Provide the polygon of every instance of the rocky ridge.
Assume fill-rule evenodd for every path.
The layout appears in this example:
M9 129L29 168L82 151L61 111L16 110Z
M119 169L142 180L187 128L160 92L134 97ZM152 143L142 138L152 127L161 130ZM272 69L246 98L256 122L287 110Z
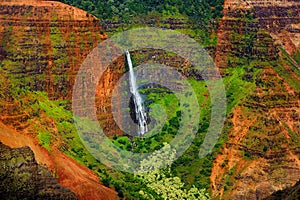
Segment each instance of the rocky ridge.
M288 200L292 200L299 199L300 195L300 181L298 181L297 184L292 187L288 188L284 190L278 191L273 194L269 197L264 200L283 200L281 199Z

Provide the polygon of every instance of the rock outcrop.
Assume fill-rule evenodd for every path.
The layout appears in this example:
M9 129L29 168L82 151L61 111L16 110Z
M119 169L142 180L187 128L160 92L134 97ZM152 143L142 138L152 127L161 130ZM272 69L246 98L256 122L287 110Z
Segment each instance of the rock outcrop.
M62 187L55 179L49 170L42 166L38 165L35 159L33 151L28 147L24 147L16 149L13 149L5 145L0 142L0 195L2 199L69 199L77 199L74 193L67 188Z
M300 181L298 181L297 184L292 187L288 188L287 189L278 191L273 194L264 200L295 200L300 198Z
M20 131L27 127L24 124L29 118L28 114L24 113L21 107L18 97L27 90L36 91L34 90L46 91L51 99L71 99L73 86L76 74L86 56L98 43L102 41L107 37L101 28L99 20L84 11L62 3L52 1L32 0L26 2L17 0L4 0L0 2L0 63L1 69L0 73L1 85L1 90L0 113L2 121L15 127Z
M24 132L20 133L0 123L0 141L4 144L12 148L18 149L27 146L34 152L35 159L40 166L44 166L48 168L55 177L59 184L73 191L78 199L89 199L110 200L114 200L118 199L117 195L115 191L100 184L99 177L93 172L89 169L83 165L70 158L63 153L56 149L54 149L50 152L49 152L38 144L32 137L26 135Z

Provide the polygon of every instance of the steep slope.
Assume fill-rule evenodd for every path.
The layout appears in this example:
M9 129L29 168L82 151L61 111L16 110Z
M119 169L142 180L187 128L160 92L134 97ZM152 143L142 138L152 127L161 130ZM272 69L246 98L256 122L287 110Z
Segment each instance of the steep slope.
M217 155L211 176L213 196L217 198L234 199L262 199L275 191L295 184L299 178L299 90L299 44L299 1L229 1L225 1L224 17L220 24L219 39L217 49L216 63L223 69L223 73L229 77L235 78L234 70L240 70L245 74L241 79L256 87L247 88L246 100L233 109L232 119L228 119L228 140L221 150L222 154ZM0 120L20 132L6 131L0 140L14 147L30 146L35 153L39 163L43 163L57 175L60 183L74 191L81 198L116 198L115 192L100 185L97 176L60 152L62 151L74 157L100 174L101 168L100 164L91 162L75 134L72 117L69 111L70 101L50 101L46 96L32 91L38 90L45 91L51 100L70 100L74 76L88 52L106 37L99 25L99 21L87 13L61 3L44 1L30 1L4 0L0 4ZM113 122L110 99L113 87L124 71L124 61L121 57L104 74L97 89L98 120L110 119L104 124L104 128L111 131L111 135L115 133L116 126ZM160 52L136 52L136 63L142 63L150 58L175 67L185 64L181 58L165 56ZM181 160L183 177L193 177L188 181L199 180L200 175L194 177L194 173L204 173L208 176L209 170L199 168L199 162L195 162L194 157ZM186 23L179 20L170 22L170 28L186 31ZM193 163L193 174L185 175L190 166L186 162ZM169 21L158 21L163 26L168 25ZM193 32L198 40L202 34ZM227 89L241 86L229 85ZM3 125L3 130L9 130ZM210 169L210 162L206 167ZM198 156L197 152L192 154Z
M46 92L51 100L71 100L72 90L76 74L83 61L89 52L100 42L107 38L101 27L98 19L82 10L58 2L50 1L32 0L25 3L22 1L16 0L10 1L6 0L0 2L0 81L1 95L0 106L0 120L12 126L21 131L29 131L31 125L27 122L34 116L28 111L24 111L23 105L28 103L28 99L26 96L26 90L34 91L38 90ZM103 76L104 83L99 85L97 96L102 100L98 102L102 111L99 120L104 119L108 120L104 126L108 129L112 127L113 119L109 109L105 108L110 106L109 96L114 85L123 72L123 62L119 62L119 65L106 72ZM30 105L35 102L29 102Z
M292 187L288 188L284 190L278 191L273 194L269 197L264 200L292 200L299 199L300 197L300 181L298 181L297 184Z
M245 100L233 109L229 122L231 127L228 133L228 139L221 149L221 154L217 155L213 168L211 179L213 196L217 199L262 199L267 197L277 190L281 190L294 185L300 178L300 162L299 158L300 152L299 142L300 112L300 81L299 62L296 55L299 50L299 44L300 36L297 28L300 21L299 1L235 1L227 0L224 6L224 18L220 21L219 39L217 49L216 63L222 70L225 75L237 68L243 68L247 73L245 79L255 83L256 87L253 91L249 91ZM252 71L257 71L259 75L254 75Z
M292 56L296 56L299 52L300 44L299 40L300 34L300 19L299 8L300 4L299 1L295 0L288 1L284 0L273 1L269 0L251 1L233 0L225 0L223 14L224 12L224 17L220 22L220 26L218 35L219 41L218 40L216 62L219 67L222 68L226 67L229 63L229 57L232 56L244 57L254 55L258 57L262 54L266 59L273 60L275 55L274 48L272 48L273 44L280 45ZM245 49L247 45L240 43L241 41L234 38L234 33L238 35L248 35L253 37L248 39L264 40L265 35L258 32L260 30L267 30L269 35L271 36L274 41L270 43L265 43L266 46L260 46L260 43L256 44L251 47L251 41L249 40L248 43L251 49ZM240 49L236 49L236 47L240 47ZM239 54L234 55L234 52Z
M52 171L55 175L59 183L63 186L70 188L76 195L80 199L88 199L92 198L103 199L117 199L116 194L113 190L105 187L100 184L99 179L94 173L81 164L76 162L57 150L54 150L50 152L43 148L35 141L30 137L23 134L17 132L0 123L0 139L4 144L14 148L18 148L26 146L30 147L34 153L37 161L40 165L45 166Z
M1 181L0 188L0 196L5 199L23 199L27 198L34 199L77 199L74 193L58 184L50 172L42 166L38 165L30 148L24 147L17 149L12 149L5 145L0 142L0 162L1 166L0 171L1 176L0 177Z
M5 0L0 2L0 23L1 27L0 30L2 63L2 67L11 80L16 81L16 85L23 89L27 87L33 90L42 90L47 91L52 99L64 98L70 98L70 92L66 89L72 87L75 75L83 60L90 50L94 47L101 41L106 38L99 24L99 20L83 11L79 9L57 2L33 0L25 2L21 1L7 1Z
M64 186L69 188L81 199L95 198L100 199L117 199L116 193L112 190L101 185L99 177L86 167L76 162L64 154L69 149L62 136L64 130L57 126L55 119L43 110L43 106L51 105L50 111L55 111L60 106L49 100L63 100L64 110L60 114L60 123L64 124L72 122L72 116L68 117L68 122L64 121L63 114L69 112L72 87L76 74L82 62L91 49L107 37L103 32L98 19L81 10L58 2L34 0L27 1L11 0L0 1L0 111L0 119L5 125L1 124L2 131L0 141L12 147L18 147L29 146L34 152L39 164L45 165L54 173L58 175L58 182ZM40 103L37 97L37 90L44 91L43 96L48 101ZM55 140L55 146L46 140ZM72 135L69 140L73 141L76 134ZM77 137L76 144L82 145Z
M99 24L99 20L92 16L81 10L58 2L31 0L26 2L17 0L10 1L6 0L0 2L0 55L1 99L0 106L1 120L7 123L13 123L13 126L21 130L27 125L23 123L18 124L18 121L24 122L30 117L21 109L20 100L22 95L28 90L37 90L46 91L51 99L70 99L72 88L76 73L82 62L91 49L106 37Z

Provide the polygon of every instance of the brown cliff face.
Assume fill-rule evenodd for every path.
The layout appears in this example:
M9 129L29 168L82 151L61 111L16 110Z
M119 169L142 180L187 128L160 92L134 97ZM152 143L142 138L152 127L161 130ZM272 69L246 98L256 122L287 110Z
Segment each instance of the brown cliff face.
M27 199L25 198L34 199L77 199L74 193L58 184L50 172L45 168L37 164L36 160L35 160L33 151L28 147L24 147L16 149L13 149L5 145L0 142L0 162L1 166L0 171L0 178L1 182L0 187L0 196L5 199Z
M116 123L114 118L119 117L116 113L113 117L112 106L111 102L114 89L119 88L115 85L123 83L118 83L119 79L123 76L125 76L125 72L129 70L125 68L125 57L120 57L113 62L107 69L103 74L99 82L96 92L96 97L95 101L97 106L97 116L100 123L106 135L111 136L115 134L120 136L122 133L122 127L118 127ZM135 64L134 68L135 67L144 64L153 62L163 64L167 66L173 67L183 74L183 76L191 78L200 79L202 78L198 71L191 67L191 64L186 60L176 55L171 55L166 52L162 50L143 49L131 52L131 56ZM117 121L121 122L120 126L128 126L128 123L122 124L122 119L118 119ZM122 91L115 91L117 95L121 95ZM128 99L128 109L130 107ZM127 103L125 102L116 102L119 103Z
M6 84L0 85L0 95L4 101L0 101L0 120L14 127L18 130L22 131L28 127L27 122L30 118L29 114L23 111L22 106L18 99L13 97L22 93L25 89L46 91L51 99L55 100L60 99L71 99L72 92L75 76L80 66L87 55L96 45L107 37L103 32L99 24L99 20L83 11L61 3L48 1L33 0L26 3L16 0L5 0L0 3L0 41L0 62L3 70L0 70L0 78ZM123 58L119 58L103 75L100 81L96 92L97 96L96 100L98 119L105 131L108 135L121 134L121 133L114 121L111 111L111 96L115 85L126 69L124 69L124 62ZM162 28L183 29L193 26L188 20L180 19L167 19L167 20L151 22L146 20L148 25L152 26L156 23L163 23ZM179 58L169 58L166 56L158 56L160 62L177 66L185 63ZM114 25L108 23L107 30L114 31ZM186 70L185 75L190 75L194 72ZM119 27L120 23L117 23L115 28ZM148 57L146 52L143 57Z
M106 37L102 32L98 20L94 17L81 10L61 3L48 1L33 1L25 2L21 1L0 1L0 31L2 63L4 71L12 80L16 80L16 84L21 88L29 87L33 90L40 90L47 91L51 99L70 99L71 95L71 90L76 73L82 62L91 49Z
M292 187L288 188L284 190L279 191L273 194L269 197L264 200L281 200L283 199L288 200L292 200L299 199L300 197L300 181L298 181L297 184Z
M265 0L253 1L225 0L224 5L224 16L221 20L218 35L219 39L217 49L216 63L220 68L224 68L229 64L228 62L231 52L236 52L235 46L240 46L239 41L233 38L234 34L243 35L252 35L252 39L254 43L247 45L251 47L244 55L238 55L242 57L249 53L257 56L261 54L265 55L267 59L271 60L275 59L276 54L273 48L273 44L280 45L292 56L299 51L300 45L300 14L299 12L300 2L296 0L287 1L285 0L271 1ZM260 38L265 38L266 36L261 34L258 30L266 30L274 41L268 42L260 41Z
M211 178L213 197L217 199L264 199L274 192L294 185L300 178L299 142L300 112L300 93L298 68L300 63L294 59L295 53L299 52L299 45L300 37L298 29L300 21L300 1L242 1L226 0L224 7L224 16L220 23L219 38L217 49L216 63L226 74L226 69L244 66L260 68L261 72L255 80L256 87L239 106L234 109L230 121L232 127L228 133L228 140L222 148L222 154L217 155L213 168Z
M0 106L1 120L21 130L25 128L18 121L23 122L27 120L28 116L22 110L20 103L16 97L21 95L26 90L37 90L46 91L51 99L71 99L72 89L77 71L88 53L100 42L106 38L106 36L99 24L99 20L83 11L79 9L57 2L32 0L31 1L5 0L0 2L0 64L1 68L0 72L1 84L1 99Z
M37 103L37 99L25 92L39 90L48 92L50 100L64 99L71 100L73 83L77 72L86 55L100 42L104 40L106 36L99 24L99 20L81 10L58 2L29 0L25 2L17 0L5 0L0 2L0 119L5 125L1 124L0 141L12 147L18 147L29 146L34 151L38 164L43 164L58 175L58 182L62 185L71 189L79 199L117 199L117 194L112 190L100 184L99 177L86 167L73 160L61 152L57 146L53 146L52 151L49 152L39 144L35 126L42 126L53 129L52 136L57 143L63 143L60 132L52 118L48 116L40 109L34 114L32 109L26 110L26 106ZM20 131L16 134L15 130Z

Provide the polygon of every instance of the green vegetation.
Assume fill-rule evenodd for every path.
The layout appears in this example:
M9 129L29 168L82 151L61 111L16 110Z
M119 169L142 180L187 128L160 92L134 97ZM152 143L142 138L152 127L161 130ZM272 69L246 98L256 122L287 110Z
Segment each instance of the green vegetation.
M192 200L196 199L207 200L209 199L209 194L203 189L200 190L194 186L188 190L184 188L184 184L179 177L173 176L170 172L170 168L162 170L158 169L165 163L172 163L172 161L176 156L176 151L171 149L170 144L169 146L166 142L163 146L167 149L164 154L158 154L155 152L141 163L140 170L138 176L140 178L146 183L146 185L158 194L160 198L173 200L178 199L188 199ZM139 193L147 199L156 199L152 195L148 193L143 190L142 189ZM150 172L147 171L150 169L154 170Z
M230 113L235 106L249 95L249 89L250 91L254 90L255 86L256 86L254 81L261 71L261 69L257 69L253 68L253 65L251 68L247 66L243 66L239 67L231 68L226 69L227 76L223 78L224 84L226 85L227 101L227 111ZM252 77L248 79L247 78L247 77Z
M273 65L275 70L280 74L280 76L284 78L289 84L290 85L298 91L300 91L300 82L295 80L297 76L300 77L300 71L296 65L298 65L297 64L283 48L280 48L281 51L283 55L283 57L279 59L280 62ZM299 64L300 62L297 61L299 66ZM296 56L295 58L297 58Z
M31 124L33 125L40 136L38 136L40 140L44 141L42 146L53 145L61 149L62 151L81 163L82 163L88 166L90 165L94 166L98 164L98 163L87 151L84 147L78 134L77 134L75 126L73 122L73 117L72 112L66 109L66 108L70 106L70 102L65 100L51 101L44 92L30 92L30 97L33 99L28 102L24 102L24 109L29 113L36 113L40 115L39 117L38 119L32 119ZM63 141L64 145L60 147L56 145L59 145L59 140ZM50 137L48 134L55 135L55 139ZM44 117L40 117L42 115Z
M163 198L165 194L158 189L165 185L168 187L177 186L171 189L180 193L195 194L209 188L212 165L214 158L214 154L218 152L220 147L226 140L226 131L230 130L230 125L225 125L225 130L216 146L213 153L202 159L198 158L199 148L203 141L209 124L210 116L210 101L208 89L204 81L200 81L193 79L189 79L197 97L199 105L202 107L200 115L199 124L195 140L185 153L171 165L167 171L160 171L155 174L166 178L162 180L157 179L153 182L149 182L142 178L129 173L122 173L108 168L95 159L87 150L83 145L81 140L75 129L73 117L70 108L70 101L65 101L59 100L53 101L49 99L46 93L40 92L33 92L27 87L20 87L19 81L14 82L12 86L13 96L21 103L22 107L30 116L30 124L34 126L33 134L38 137L40 144L51 152L51 147L56 147L69 156L88 167L99 175L101 182L105 185L115 188L120 197L125 197L128 199L147 199L146 194L157 199ZM152 108L152 114L155 119L166 122L159 131L150 133L151 137L143 139L135 138L129 138L125 136L117 137L112 138L112 141L121 148L128 151L141 152L152 152L161 148L165 142L171 141L177 133L181 120L181 111L176 96L169 91L163 88L152 88L140 91L147 96L148 107ZM255 76L260 71L258 69L252 72L247 70L247 65L227 70L228 75L224 79L225 84L229 98L228 105L228 114L241 101L246 97L246 93L253 89ZM61 41L64 45L63 37L57 28L53 27L51 35L52 45L53 50L57 53L63 53L58 45ZM54 61L58 71L65 64L64 56ZM16 64L12 61L8 60L1 62L6 66L12 66ZM57 84L64 82L58 79L64 75L60 75L53 83ZM254 80L244 78L247 73L252 75ZM161 115L162 107L165 111L165 116ZM65 84L61 88L67 88ZM177 185L183 185L178 188Z
M42 146L49 150L51 146L55 146L74 159L87 166L98 174L102 183L108 186L114 187L118 192L120 197L125 196L132 199L143 199L146 193L158 199L159 197L155 191L156 186L150 184L148 188L144 180L129 173L122 173L109 169L94 158L83 145L77 133L73 123L73 117L71 111L67 110L69 106L70 101L51 101L44 92L31 92L27 91L23 98L19 98L22 102L23 108L26 112L31 114L33 117L30 121L34 127ZM190 191L194 194L200 189L209 187L209 177L213 159L212 156L199 161L198 156L199 146L205 135L199 134L193 144L185 154L170 167L170 173L174 174L174 178L163 184L179 183L177 177L182 181L179 182L185 185L179 190ZM166 93L165 89L160 92L149 96L152 101L160 104L166 108L168 117L167 124L161 132L149 139L141 140L137 138L131 141L127 136L117 137L113 139L114 143L127 150L132 150L133 141L137 144L135 151L142 151L147 152L154 151L162 147L163 141L167 142L171 140L178 128L179 119L180 113L178 109L168 109L167 106L173 106L178 108L177 101L173 101L174 95ZM191 79L190 82L195 88L199 97L199 103L202 104L207 101L207 107L205 112L209 112L209 101L200 93L207 91L205 84ZM202 122L202 125L198 132L204 133L209 124ZM186 170L196 170L195 172L197 175L194 181L194 172L186 177ZM202 117L206 122L207 118L204 112ZM167 177L169 177L168 173L163 173ZM186 163L189 161L194 160L195 162ZM204 182L202 177L206 177Z
M49 151L51 151L52 150L50 146L50 144L51 134L47 132L41 132L38 134L38 138L40 142L40 145L47 149Z
M171 1L167 0L159 1L150 1L128 0L115 1L111 0L107 1L93 0L82 1L74 0L58 0L64 3L80 8L94 15L100 19L104 25L108 25L111 23L115 23L118 25L111 30L107 30L109 35L124 31L129 29L143 27L151 25L156 27L171 28L188 35L203 45L208 46L216 46L217 39L216 32L215 34L218 24L218 20L222 17L222 13L224 0L217 0L213 1L207 0L203 0L200 2L190 0L186 1L181 0ZM172 21L177 19L180 27L181 22L189 26L180 28L172 28ZM175 27L177 22L175 21Z
M69 110L70 106L70 101L62 100L58 100L54 101L50 100L45 92L35 92L25 91L23 96L18 98L22 105L22 110L26 111L31 117L29 121L33 128L33 134L35 133L40 142L40 145L47 149L49 151L51 151L53 147L57 148L75 160L83 164L95 172L99 177L101 182L106 186L115 188L118 193L119 197L123 198L125 196L129 199L144 199L139 191L146 188L146 191L154 196L156 193L146 187L143 180L129 173L124 173L110 169L105 166L93 157L85 147L82 142L76 130L74 123L72 112ZM128 145L128 137L120 137L117 141L119 145L124 145L126 149L131 149L125 145ZM90 127L95 125L92 122L84 122L82 125Z
M298 49L294 54L294 59L299 65L300 63L300 52Z
M82 9L96 16L100 19L112 21L120 21L123 23L128 23L138 19L142 16L149 16L153 15L165 17L179 18L183 15L188 17L203 26L221 17L222 13L223 0L218 0L214 1L204 0L200 2L189 0L185 1L179 0L172 1L166 0L159 1L155 0L150 1L128 0L113 1L113 0L106 1L92 0L81 1L77 0L60 0L65 3Z
M205 82L193 79L188 79L189 82L193 88L198 100L198 103L201 107L201 111L199 121L199 128L197 132L196 137L192 144L185 153L170 166L170 173L178 177L184 184L184 188L188 190L194 187L199 188L209 188L212 163L214 159L214 155L220 151L219 148L227 139L226 133L231 129L231 124L226 124L224 128L224 132L221 136L213 151L213 153L200 160L198 156L200 146L203 142L206 133L209 126L210 116L210 99L208 90ZM154 152L162 147L173 139L177 132L181 121L181 111L176 96L167 89L154 87L140 90L143 95L147 97L145 102L151 109L150 115L152 115L158 122L162 121L166 123L159 129L155 128L146 135L150 136L146 138L129 138L124 136L120 137L115 136L113 139L115 144L125 150L131 150L134 152ZM223 80L226 87L228 102L227 113L229 114L234 108L237 105L246 98L250 91L254 90L255 86L255 82L254 81L261 71L261 69L254 69L249 71L249 65L234 68L230 68L226 71L227 75ZM247 76L253 77L248 80Z
M53 83L55 87L59 89L56 95L56 96L60 96L59 95L64 97L68 94L68 90L66 86L68 85L69 79L67 72L66 74L66 69L70 67L68 66L69 62L69 57L66 52L64 48L66 45L66 41L63 35L60 31L57 24L56 18L54 17L51 23L50 32L51 45L52 49L51 55L54 59L54 66L52 67L53 79ZM71 33L70 36L71 43L74 42L74 34Z

